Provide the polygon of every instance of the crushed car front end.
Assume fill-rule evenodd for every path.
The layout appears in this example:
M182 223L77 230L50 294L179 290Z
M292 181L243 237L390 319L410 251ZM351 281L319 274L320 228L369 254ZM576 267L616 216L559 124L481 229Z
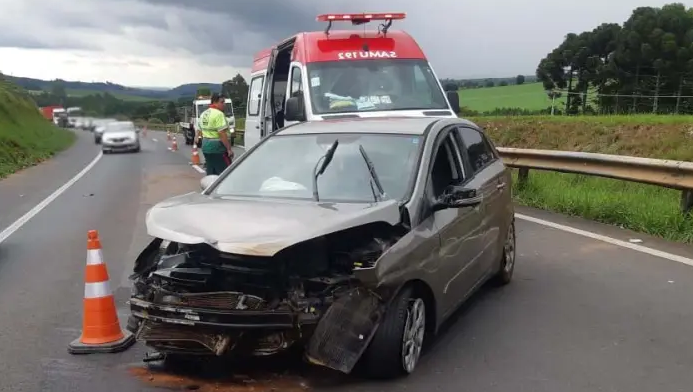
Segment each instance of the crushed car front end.
M334 226L336 231L315 236L309 234L280 249L276 246L263 255L257 245L233 248L244 251L231 251L220 243L201 242L186 244L157 238L138 256L133 276L133 293L130 300L131 318L129 326L140 340L160 353L215 356L258 356L275 354L300 345L311 362L349 373L367 345L385 308L388 295L380 288L366 285L355 277L356 270L371 268L382 254L404 234L404 229L396 224L399 220L397 203L388 202L369 213L359 213L357 218L344 220ZM167 216L181 204L174 203L159 210Z

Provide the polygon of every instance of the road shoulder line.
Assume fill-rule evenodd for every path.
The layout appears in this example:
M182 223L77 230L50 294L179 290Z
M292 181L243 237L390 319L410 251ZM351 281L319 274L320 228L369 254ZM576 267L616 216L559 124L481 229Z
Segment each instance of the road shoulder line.
M693 267L693 259L666 252L620 240L614 238L580 229L560 224L537 218L522 214L515 213L516 218L573 234L578 235L617 246L669 260L688 265Z
M30 210L6 228L0 233L0 243L3 242L32 218L48 206L53 201L73 185L95 166L99 162L103 155L103 152L99 152L95 158L85 167L78 173L64 184Z

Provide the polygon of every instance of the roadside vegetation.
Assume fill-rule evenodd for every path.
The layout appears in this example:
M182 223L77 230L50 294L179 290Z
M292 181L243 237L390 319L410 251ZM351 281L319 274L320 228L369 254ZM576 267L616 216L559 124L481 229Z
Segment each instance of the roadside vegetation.
M472 119L486 130L496 145L506 147L565 150L635 156L651 158L693 161L693 123L688 116L636 115L632 116L561 116L481 117ZM516 180L513 189L515 198L519 204L586 218L665 238L670 240L693 243L693 217L683 215L680 211L680 191L653 186L581 175L536 171L529 171L529 181L520 189Z
M44 118L38 110L37 106L26 91L4 80L0 73L0 179L19 170L36 164L69 147L75 140L75 135L70 131L58 128Z

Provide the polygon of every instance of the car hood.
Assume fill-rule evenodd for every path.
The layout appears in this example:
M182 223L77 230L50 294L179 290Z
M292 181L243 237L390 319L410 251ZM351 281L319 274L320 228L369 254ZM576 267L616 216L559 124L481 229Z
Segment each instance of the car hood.
M147 211L146 222L148 234L154 237L175 242L189 244L206 243L223 252L248 255L271 256L292 245L326 234L373 222L384 222L394 225L400 222L399 204L395 199L376 203L325 203L309 201L298 201L234 198L227 197L221 198L204 195L200 193L191 193L172 198L159 203Z
M104 133L103 137L108 139L119 138L135 138L136 136L136 132L132 131L120 131L116 132L110 132Z

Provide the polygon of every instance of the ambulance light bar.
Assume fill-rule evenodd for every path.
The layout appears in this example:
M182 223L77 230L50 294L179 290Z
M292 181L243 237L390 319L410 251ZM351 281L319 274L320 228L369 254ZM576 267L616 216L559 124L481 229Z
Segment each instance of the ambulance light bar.
M340 21L351 21L353 25L360 25L377 20L386 21L379 30L381 33L386 34L393 20L401 20L406 18L406 13L360 13L356 14L323 14L317 16L316 20L320 22L328 22L328 25L325 30L325 34L328 35L333 22Z
M400 20L405 19L407 13L359 13L357 14L324 14L317 16L317 21L323 22L346 21L352 21L358 23L363 23L374 20Z

